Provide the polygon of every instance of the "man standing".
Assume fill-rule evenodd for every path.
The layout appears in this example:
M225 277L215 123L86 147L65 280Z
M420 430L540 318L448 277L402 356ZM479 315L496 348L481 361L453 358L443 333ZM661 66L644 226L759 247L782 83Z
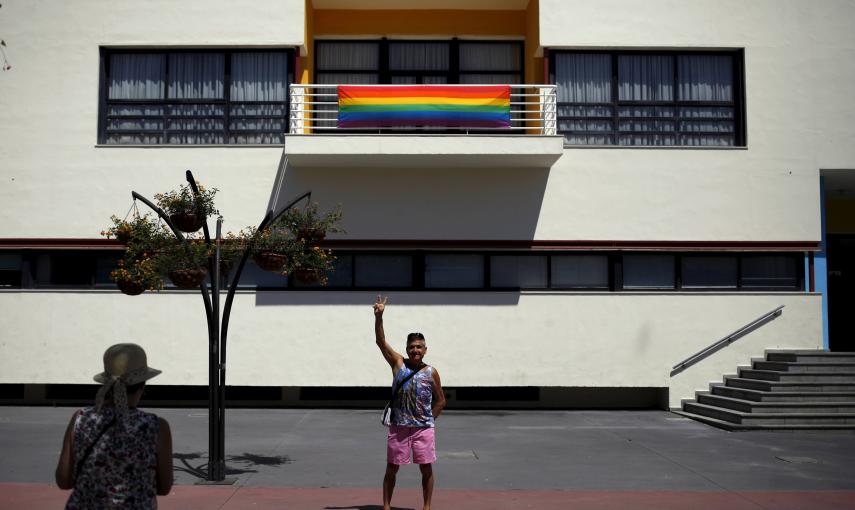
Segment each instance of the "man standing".
M438 371L422 362L427 350L424 336L420 333L408 334L406 346L407 360L386 342L382 316L389 298L378 296L374 306L376 343L392 369L393 379L393 394L391 420L387 440L387 464L383 484L383 509L389 510L399 467L412 461L419 465L421 471L424 503L423 510L430 510L434 482L432 464L436 460L434 422L446 405Z

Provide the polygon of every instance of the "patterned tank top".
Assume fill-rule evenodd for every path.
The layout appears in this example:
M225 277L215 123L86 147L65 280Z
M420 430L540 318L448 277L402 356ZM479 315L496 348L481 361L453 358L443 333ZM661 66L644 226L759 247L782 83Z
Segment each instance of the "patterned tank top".
M156 509L156 447L159 423L156 415L130 408L127 419L117 419L106 431L97 442L88 457L75 475L75 484L66 506L66 510L87 509ZM75 420L73 434L73 449L75 466L102 431L114 420L115 412L112 408L104 408L101 414L97 414L92 406L81 410Z
M395 397L392 407L391 424L400 426L417 427L423 428L434 427L434 421L431 408L433 395L432 374L432 367L427 366L407 381ZM393 389L399 385L401 381L414 371L405 365L393 377Z

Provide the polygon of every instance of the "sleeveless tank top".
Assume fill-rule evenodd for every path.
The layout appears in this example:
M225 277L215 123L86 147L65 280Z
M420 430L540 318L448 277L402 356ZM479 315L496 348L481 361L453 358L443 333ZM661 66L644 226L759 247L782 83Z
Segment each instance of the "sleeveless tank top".
M66 505L66 510L87 509L156 509L156 445L159 426L158 416L131 408L126 419L118 418L99 439L76 475L74 488ZM92 406L80 411L75 421L73 433L73 449L75 466L98 436L115 419L115 409L105 407L99 415Z
M427 366L407 381L395 397L392 407L391 424L401 426L426 428L435 427L431 409L433 388L432 383L432 367ZM393 389L398 386L403 379L414 371L405 365L393 377Z

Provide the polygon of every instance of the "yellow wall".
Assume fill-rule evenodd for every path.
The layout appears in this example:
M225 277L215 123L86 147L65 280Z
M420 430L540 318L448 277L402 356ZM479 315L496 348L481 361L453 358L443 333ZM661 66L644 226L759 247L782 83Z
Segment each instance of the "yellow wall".
M312 4L312 0L305 0L305 20L304 18L306 55L300 58L301 71L300 76L296 78L298 83L306 84L311 83L311 79L314 74L314 59L313 55L314 49L314 8Z
M545 78L543 74L543 58L537 56L540 50L539 33L539 0L530 0L526 10L525 58L525 82L531 84L545 83Z
M307 55L301 58L301 83L310 83L313 76L314 52L314 37L348 37L389 37L416 36L449 38L453 37L524 38L525 42L524 52L525 78L526 83L543 83L543 59L535 56L539 49L539 0L530 0L526 11L483 10L475 11L453 10L358 10L314 9L311 0L306 0L306 37Z
M364 35L383 36L410 36L414 35L427 36L435 35L451 37L456 36L525 36L526 18L524 11L503 11L421 10L316 10L314 14L315 20L315 35L320 36Z

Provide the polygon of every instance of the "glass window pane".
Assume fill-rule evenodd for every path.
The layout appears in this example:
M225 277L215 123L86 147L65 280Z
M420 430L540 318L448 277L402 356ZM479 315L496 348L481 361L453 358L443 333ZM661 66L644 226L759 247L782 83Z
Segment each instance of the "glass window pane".
M319 41L316 45L318 70L361 70L366 71L379 70L379 42L347 42Z
M747 255L742 258L742 270L741 285L745 288L797 288L799 283L798 264L797 257L790 255Z
M547 288L547 256L515 255L491 256L490 274L491 286L499 288Z
M611 91L611 79L612 73L611 56L604 54L575 54L557 53L555 57L555 82L557 86L557 99L559 103L565 102L578 103L608 103L612 102Z
M674 80L673 63L673 57L666 55L618 55L618 88L620 100L643 101L670 101L674 99L673 84Z
M738 272L737 256L683 256L682 261L682 288L736 288Z
M263 52L255 52L251 53L233 53L231 60L231 74L230 101L271 101L284 102L288 100L287 93L289 80L288 59L286 53Z
M648 255L623 255L623 289L669 289L675 286L674 255Z
M481 43L461 42L459 46L459 65L461 71L517 71L521 69L521 46L516 43Z
M355 283L357 287L412 287L412 257L408 255L355 255Z
M728 102L733 101L733 61L730 55L680 55L678 59L678 83L679 99L686 101L717 101Z
M111 286L115 284L110 280L109 275L112 270L118 267L118 261L123 257L121 252L97 255L96 261L95 276L95 282L96 286Z
M353 255L336 255L333 264L333 268L327 272L327 283L326 287L352 287L353 263ZM302 283L297 279L294 280L295 287L323 287L320 282L310 283Z
M109 61L109 74L108 99L160 99L164 98L165 55L159 54L111 54Z
M445 71L449 69L450 44L444 42L389 42L389 68L396 71L405 70Z
M264 270L258 267L251 258L247 261L238 286L242 288L248 287L252 288L256 287L271 288L285 288L289 285L287 276L269 271Z
M319 72L316 75L319 84L350 84L354 85L373 84L379 83L379 75L376 73L341 73ZM326 90L322 90L323 93L330 93ZM323 105L311 105L316 107Z
M49 255L50 259L50 274L49 285L87 287L92 286L95 267L95 255L90 253L82 252L54 252Z
M608 288L609 283L608 268L608 257L604 255L555 255L551 257L552 267L552 288Z
M479 255L458 255L425 255L425 287L430 288L480 288L484 286L484 279L483 256Z
M520 76L517 74L488 74L460 73L460 84L486 84L491 85L514 84L520 84Z
M224 99L225 61L225 56L221 53L176 53L169 56L169 81L168 94L170 99Z

